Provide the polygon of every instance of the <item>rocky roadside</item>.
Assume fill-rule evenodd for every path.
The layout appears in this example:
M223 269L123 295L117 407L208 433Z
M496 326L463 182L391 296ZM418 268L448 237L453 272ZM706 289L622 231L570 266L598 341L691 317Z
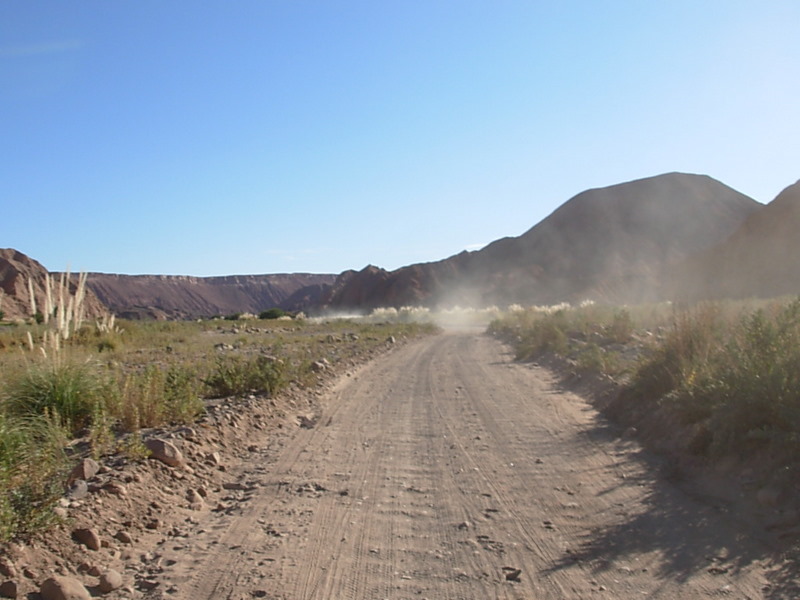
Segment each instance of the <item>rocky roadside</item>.
M43 535L0 547L0 598L22 598L50 600L79 600L99 596L110 599L138 598L160 586L157 576L165 566L159 549L168 543L174 546L193 534L212 513L230 514L248 500L254 488L246 479L244 464L268 465L289 436L299 427L314 427L323 411L320 400L339 375L350 375L376 354L371 351L343 365L322 364L317 368L318 384L311 388L294 385L272 399L264 396L234 397L209 401L205 415L191 427L142 431L143 444L150 452L149 458L137 458L134 451L107 457L99 462L86 458L76 465L66 483L67 491L55 510L62 524ZM379 352L390 351L407 340L390 338Z

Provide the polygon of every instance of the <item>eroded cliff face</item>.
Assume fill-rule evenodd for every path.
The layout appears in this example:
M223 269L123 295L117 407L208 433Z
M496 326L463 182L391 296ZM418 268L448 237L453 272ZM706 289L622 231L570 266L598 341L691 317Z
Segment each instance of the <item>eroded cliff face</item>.
M335 275L305 274L240 275L217 277L200 277L157 275L125 275L90 273L87 284L106 306L120 316L136 318L199 318L243 312L257 313L276 306L290 310L303 310L316 301L322 286L333 284Z
M2 300L0 300L0 308L5 314L5 320L23 319L31 317L33 311L31 306L28 280L32 284L37 310L44 312L46 304L46 278L52 274L55 283L60 281L60 273L50 274L46 268L37 261L14 249L0 249L0 289L2 289ZM93 318L105 313L105 308L92 291L87 290L83 305L84 313L87 318ZM70 291L74 296L77 285L77 276L72 276L70 283Z
M664 291L662 283L672 265L725 239L763 205L707 176L676 173L662 175L584 192L572 198L548 217L521 236L498 240L477 252L465 252L441 261L412 265L390 272L372 266L346 276L330 289L322 301L332 309L342 310L383 306L421 305L430 307L507 305L512 303L531 304L550 304L591 299L622 303L630 303L658 299Z

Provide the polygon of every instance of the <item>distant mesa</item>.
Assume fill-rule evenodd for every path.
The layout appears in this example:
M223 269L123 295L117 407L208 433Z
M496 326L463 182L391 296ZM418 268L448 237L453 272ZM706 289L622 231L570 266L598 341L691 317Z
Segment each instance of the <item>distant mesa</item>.
M334 282L335 275L299 274L242 275L215 277L201 277L150 275L121 275L97 273L90 273L86 284L103 303L119 316L127 318L155 318L178 319L196 318L247 312L257 314L266 309L277 307L293 311L306 309L315 303L323 287Z
M45 267L35 260L16 250L8 248L0 250L0 290L2 290L0 306L6 320L25 319L32 317L32 310L28 280L32 285L37 310L46 305L46 279L49 273ZM93 293L87 290L83 305L84 315L88 318L96 317L106 312L105 308ZM77 284L72 277L71 291L73 295Z
M763 297L800 293L800 262L794 259L800 249L800 182L788 187L767 207L706 175L671 173L585 191L571 198L546 218L520 236L500 239L475 252L464 252L439 261L415 264L389 271L373 265L339 274L285 274L214 277L90 274L87 284L92 293L91 310L101 310L101 303L120 316L131 318L192 318L246 312L256 313L269 308L320 313L327 311L367 311L379 307L423 306L432 308L551 304L592 300L616 304L664 300ZM0 284L5 294L2 308L8 317L28 316L27 277L33 277L40 295L46 271L42 265L14 250L0 250Z

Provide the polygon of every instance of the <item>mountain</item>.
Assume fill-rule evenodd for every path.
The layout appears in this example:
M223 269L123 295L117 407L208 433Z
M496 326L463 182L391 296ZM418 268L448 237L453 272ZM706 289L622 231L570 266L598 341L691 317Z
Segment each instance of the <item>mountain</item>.
M570 199L549 216L519 237L503 238L476 252L464 252L441 261L411 265L391 272L370 265L362 271L342 273L321 300L326 307L339 310L409 305L438 306L478 306L520 304L549 304L587 299L633 303L657 298L671 265L726 238L763 205L708 176L678 173L661 175L583 192Z
M41 263L14 249L0 249L0 301L0 307L7 320L28 318L32 316L30 297L29 280L33 290L37 311L44 312L46 304L46 277L53 275L53 283L59 284L59 274L51 274ZM90 318L99 316L105 312L105 308L91 291L87 289L83 306L85 316ZM71 296L76 294L77 282L73 276L69 285ZM54 303L58 303L55 285L51 289L51 296ZM65 303L69 301L65 297Z
M323 287L334 282L335 275L297 274L241 275L214 277L202 277L155 275L128 275L89 273L87 285L107 307L119 316L127 318L168 318L172 319L195 318L245 312L256 313L277 306L290 310L301 310L315 302Z
M800 294L800 234L800 180L784 190L769 204L749 217L731 236L703 252L689 258L675 268L673 275L675 296L689 300L730 298L771 297Z

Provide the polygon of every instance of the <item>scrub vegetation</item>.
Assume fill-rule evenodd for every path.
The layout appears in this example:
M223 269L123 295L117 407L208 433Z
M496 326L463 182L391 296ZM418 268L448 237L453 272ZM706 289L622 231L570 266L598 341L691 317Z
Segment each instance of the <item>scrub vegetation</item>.
M645 411L662 410L696 432L690 440L689 452L712 457L766 451L778 456L792 456L800 445L800 298L747 304L728 302L703 304L684 308L667 305L614 308L588 304L578 307L544 307L512 310L490 324L489 331L511 343L519 360L535 360L551 354L569 360L576 372L600 374L614 378L619 385L618 410Z
M61 292L62 302L48 303L40 318L31 318L27 324L9 324L0 329L0 363L3 375L0 384L0 541L14 539L52 523L52 506L65 491L66 474L75 458L73 448L87 446L95 457L118 452L127 453L142 429L193 423L203 412L206 399L238 395L273 396L288 386L313 386L328 371L348 367L386 347L391 341L433 332L434 325L415 323L373 323L345 320L266 319L262 321L227 319L187 322L160 322L118 321L110 316L93 323L74 320L80 313L80 301Z

